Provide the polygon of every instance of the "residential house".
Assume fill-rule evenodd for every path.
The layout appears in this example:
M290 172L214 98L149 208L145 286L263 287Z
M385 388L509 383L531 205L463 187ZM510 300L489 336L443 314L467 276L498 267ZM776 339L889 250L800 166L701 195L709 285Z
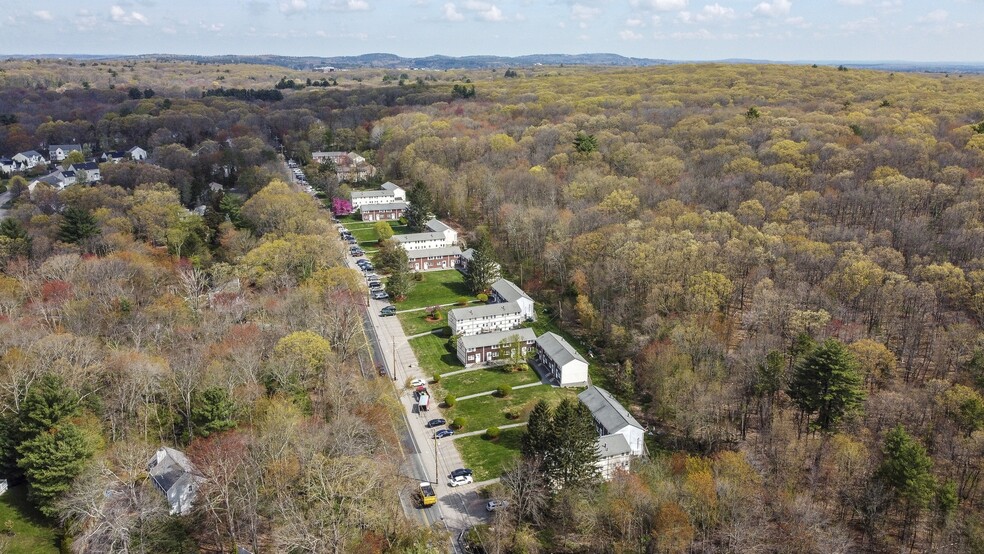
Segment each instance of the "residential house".
M32 181L28 185L28 191L33 192L38 184L45 184L60 190L77 182L77 176L75 171L69 170L58 170Z
M123 160L127 157L127 153L123 151L109 151L103 153L99 158L100 162L118 163Z
M77 144L64 144L60 145L49 145L49 159L52 162L56 162L64 161L70 152L75 151L82 152L82 147Z
M524 320L521 308L516 303L498 303L452 309L448 313L448 322L453 335L465 336L498 331L511 330L520 327Z
M588 384L588 362L562 337L552 332L547 332L536 339L536 360L546 371L549 377L562 387L577 386L583 386Z
M590 386L578 395L578 399L590 409L599 436L619 434L624 436L629 445L632 456L639 457L645 455L645 448L644 439L645 429L609 392L596 386Z
M101 181L101 175L98 163L94 162L87 162L83 163L77 163L70 166L71 170L75 171L78 182L95 183Z
M314 162L321 164L329 160L337 166L338 164L346 154L345 152L334 151L330 152L318 151L311 154Z
M127 152L127 153L133 161L142 161L146 160L148 156L148 152L144 149L138 146L131 147Z
M406 202L396 202L392 203L364 205L360 210L361 218L364 221L388 221L397 220L404 216L407 206Z
M404 189L390 182L382 184L381 189L368 191L352 191L351 196L352 209L357 210L366 205L385 204L389 204L399 202L406 202L406 193Z
M410 268L416 271L425 271L451 269L457 266L461 253L460 247L454 246L406 251L407 252Z
M205 479L186 456L180 451L167 447L160 447L148 463L147 469L155 485L164 493L171 508L171 514L186 514L191 510L196 496L198 487Z
M596 463L600 476L606 480L610 480L618 470L628 471L633 457L631 449L624 435L618 434L609 434L598 438L596 445L596 449L598 454L598 459Z
M535 302L520 288L509 280L500 278L491 285L491 289L490 302L500 303L501 302L516 302L523 309L523 313L527 320L531 321L535 321L536 317L535 308Z
M41 154L33 150L19 153L12 157L13 165L13 169L16 171L21 171L33 168L39 165L45 165L47 162Z
M457 241L457 233L455 230L436 219L432 219L426 223L427 232L397 235L392 238L403 246L407 251L437 248L455 246Z
M325 152L320 151L312 153L312 158L315 162L320 164L330 160L334 165L336 170L336 176L339 182L363 181L375 176L377 171L375 167L368 163L364 157L354 152L341 152L337 151Z
M14 170L14 162L12 159L4 157L0 157L0 173L9 176Z
M463 251L458 269L466 276L469 272L469 267L473 259L475 251L472 247ZM501 267L498 263L494 263L494 270L495 278L498 279L501 275Z
M468 368L479 364L494 365L508 362L513 353L502 351L507 348L512 349L517 339L520 345L520 355L525 358L528 354L534 350L536 337L534 331L528 328L517 329L463 336L457 340L456 353L459 360Z

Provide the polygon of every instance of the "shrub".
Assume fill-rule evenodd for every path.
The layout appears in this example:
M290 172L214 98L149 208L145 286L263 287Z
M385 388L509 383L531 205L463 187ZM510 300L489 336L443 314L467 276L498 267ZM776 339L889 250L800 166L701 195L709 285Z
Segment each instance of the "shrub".
M449 408L453 408L456 403L456 397L453 395L447 395L445 399L445 405Z
M488 301L489 298L487 294L483 293L479 293L476 297L479 301L484 303Z
M512 391L512 387L508 385L502 385L497 388L497 393L499 397L506 397L510 395Z
M468 304L469 300L467 297L459 297L457 300L457 305L462 306L464 306Z
M496 440L500 435L500 429L495 426L490 427L486 430L485 437L490 440Z
M433 376L433 383L437 384L440 380L441 376L439 373L435 373Z
M422 273L418 272L414 272L413 275L412 273L414 281L420 282L422 281L424 277Z
M463 416L461 417L455 418L452 422L451 426L456 430L460 430L466 427L467 423L467 419Z

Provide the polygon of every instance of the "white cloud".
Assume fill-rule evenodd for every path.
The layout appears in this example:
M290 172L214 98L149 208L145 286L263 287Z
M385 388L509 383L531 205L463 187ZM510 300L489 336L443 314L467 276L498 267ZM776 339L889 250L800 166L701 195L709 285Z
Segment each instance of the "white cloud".
M329 11L365 11L371 8L366 0L327 0L322 4L322 8Z
M303 11L307 9L307 4L306 0L279 0L278 5L280 12L284 14L289 15Z
M201 22L200 24L201 28L209 32L220 32L224 28L224 24L220 23L209 23Z
M697 21L708 21L726 19L731 19L735 17L735 10L729 7L722 6L717 3L710 5L705 5L701 11L696 16Z
M43 21L53 21L54 17L49 10L39 10L32 13L38 18Z
M464 19L464 15L460 13L454 3L448 3L444 4L443 11L443 16L445 20L452 21L461 21Z
M875 17L870 17L862 19L846 22L840 25L840 29L850 32L862 32L860 31L868 32L877 30L879 26L879 19Z
M924 16L918 19L919 22L930 23L941 23L946 21L949 15L949 14L946 10L938 9L928 13Z
M641 19L634 18L630 18L625 21L625 25L628 27L640 27L644 26L644 21Z
M678 32L670 34L670 38L686 40L707 40L715 38L713 34L706 29L702 29L692 32Z
M494 4L475 0L468 0L464 5L465 8L476 13L480 19L491 22L499 22L507 20L501 9Z
M100 19L93 13L86 9L80 9L72 19L73 22L77 30L82 31L90 31L97 27L100 23Z
M601 9L597 8L594 8L575 3L571 8L571 19L576 20L592 20L601 14Z
M686 9L689 0L630 0L630 5L633 7L640 7L648 9L653 9L659 11L676 11Z
M837 0L837 3L841 5L852 6L861 6L865 4L867 0Z
M113 21L127 25L141 24L148 25L149 23L148 19L140 13L135 11L128 12L118 5L113 5L110 9L110 16Z
M769 17L777 17L787 15L790 13L791 7L791 0L775 0L771 2L761 2L754 8L753 12L757 14Z
M619 37L623 40L629 41L630 40L639 40L644 37L640 34L628 29L619 32Z

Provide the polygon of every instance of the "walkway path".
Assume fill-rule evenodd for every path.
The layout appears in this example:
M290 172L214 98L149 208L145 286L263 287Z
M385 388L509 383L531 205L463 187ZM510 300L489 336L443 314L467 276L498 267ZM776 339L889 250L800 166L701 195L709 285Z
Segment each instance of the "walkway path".
M397 313L403 313L410 312L423 311L433 307L434 306L426 306L422 307L402 310L398 310ZM454 306L458 305L458 302L453 302L455 303L440 304L437 306L444 307ZM477 300L472 300L474 301L469 301L469 303L481 303Z
M464 433L454 435L449 438L456 439L463 437L475 436L485 434L487 429L483 429L483 430ZM521 423L502 425L497 427L501 430L504 429L508 429L521 427L526 426L529 422L521 422Z
M495 394L498 390L492 390L464 396L457 398L457 401L460 401L478 397L487 396ZM512 389L514 390L544 385L546 383L540 382L535 382L526 384L513 386ZM441 378L445 377L450 374L444 374Z

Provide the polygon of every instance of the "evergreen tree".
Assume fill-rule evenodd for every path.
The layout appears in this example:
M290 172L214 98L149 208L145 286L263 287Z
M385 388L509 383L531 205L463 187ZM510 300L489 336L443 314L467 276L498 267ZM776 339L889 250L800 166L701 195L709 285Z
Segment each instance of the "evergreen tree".
M429 190L425 184L421 182L417 182L410 190L407 195L407 200L408 206L404 213L409 230L413 232L421 232L425 230L425 225L429 220L433 208L431 195Z
M23 440L28 440L55 427L62 419L78 414L79 398L71 389L65 386L61 378L50 374L45 374L29 390L22 404L19 414L19 432Z
M192 418L195 434L206 437L215 432L219 432L235 428L237 424L235 417L235 406L226 389L219 387L211 387L196 395L192 408Z
M0 245L6 245L4 255L11 258L22 257L26 257L30 255L32 240L22 225L16 219L8 218L0 221Z
M545 452L549 449L553 434L552 411L548 403L541 399L534 406L529 415L526 431L521 440L521 452L523 457L528 460L538 460L542 462Z
M904 427L899 425L887 434L883 447L884 459L876 473L876 478L883 482L911 507L921 509L927 507L936 492L935 482L931 474L932 461L921 444L907 433Z
M597 445L597 435L590 411L585 405L573 398L565 398L554 410L552 425L552 438L546 459L546 472L554 482L563 487L574 486L588 483L596 479L598 458Z
M473 294L478 294L488 290L495 281L500 278L499 267L495 259L491 241L486 232L479 232L478 240L474 247L474 252L472 260L468 265L468 273L465 280Z
M788 393L802 412L811 415L816 413L817 417L814 425L824 431L832 430L845 415L859 406L865 397L862 387L863 380L853 357L843 344L834 339L830 339L810 352L795 366Z
M56 515L55 501L69 489L74 478L81 473L92 451L80 429L72 423L62 422L56 427L41 433L19 445L20 458L18 463L29 483L29 498L44 514L50 517Z
M403 298L408 294L415 284L412 271L409 266L409 259L405 250L398 245L394 250L394 260L390 269L391 273L386 285L386 291L391 297L398 298Z
M96 236L100 234L100 230L95 219L90 212L80 208L70 207L63 212L63 220L59 232L59 240L68 243L79 243Z
M593 152L597 149L597 140L595 136L591 134L587 134L580 130L576 136L573 142L575 149L578 153L585 154Z

